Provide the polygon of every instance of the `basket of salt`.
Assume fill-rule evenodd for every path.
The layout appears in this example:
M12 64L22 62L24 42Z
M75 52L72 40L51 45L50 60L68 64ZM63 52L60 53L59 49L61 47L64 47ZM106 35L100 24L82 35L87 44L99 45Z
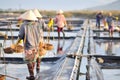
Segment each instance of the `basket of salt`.
M68 31L69 30L73 30L73 26L69 26L71 25L67 26Z
M15 44L11 45L11 49L12 48L14 52L19 53L23 52L24 51L24 47L23 46L18 44L19 45L13 45Z
M44 49L48 50L52 50L54 48L52 44L46 43L45 43L43 47Z
M10 47L7 47L3 49L5 53L11 54L15 51Z
M40 48L39 46L39 51L38 52L40 56L44 56L47 52L48 51L43 48Z
M20 27L21 25L20 24L16 24L16 27Z
M5 75L0 75L0 80L5 80Z
M44 43L42 42L39 43L39 48L43 48L44 47Z
M114 30L119 32L120 31L119 27L115 27Z
M13 52L20 53L24 51L24 50L23 46L19 45L17 45L13 50L15 51Z

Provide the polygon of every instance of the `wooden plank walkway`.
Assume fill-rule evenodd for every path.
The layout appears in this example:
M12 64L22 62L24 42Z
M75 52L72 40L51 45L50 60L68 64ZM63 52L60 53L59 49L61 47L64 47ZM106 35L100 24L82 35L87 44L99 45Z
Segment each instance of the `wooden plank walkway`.
M86 31L87 21L86 21L83 26L84 28L84 30L79 32L78 33L78 34L73 43L69 49L70 50L66 51L66 55L61 59L64 59L59 62L61 64L57 64L56 63L57 67L56 66L53 72L52 70L54 69L50 69L50 70L46 72L46 71L44 72L40 72L37 76L39 77L35 80L43 80L41 79L47 80L49 78L51 80L76 80L78 76L79 72L78 71L79 69L80 57L77 57L73 56L72 58L66 56L69 55L80 54L83 48L84 41L85 37L84 38ZM81 36L81 32L83 35L84 36ZM75 59L73 58L75 57ZM80 36L82 37L79 37ZM58 67L60 68L57 68Z

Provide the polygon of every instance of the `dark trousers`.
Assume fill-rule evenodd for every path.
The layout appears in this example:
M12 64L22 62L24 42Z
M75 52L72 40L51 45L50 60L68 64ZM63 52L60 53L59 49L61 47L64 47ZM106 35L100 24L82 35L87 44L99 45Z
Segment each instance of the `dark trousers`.
M97 20L96 23L96 27L99 28L100 28L100 20Z
M34 72L35 62L31 62L27 64L28 69L29 73L30 76L34 76ZM39 58L37 58L36 63L37 61L36 66L36 72L38 73L40 69L40 65L41 59Z

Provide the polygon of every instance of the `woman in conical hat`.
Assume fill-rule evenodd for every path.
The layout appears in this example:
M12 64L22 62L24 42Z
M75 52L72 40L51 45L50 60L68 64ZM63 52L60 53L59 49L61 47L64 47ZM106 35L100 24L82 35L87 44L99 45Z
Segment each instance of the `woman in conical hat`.
M36 21L37 19L38 18L34 17L34 15L32 11L30 10L26 12L18 17L18 22L19 20L24 22L25 21ZM21 22L20 24L22 24Z
M37 21L37 28L38 28L39 32L37 33L39 38L38 40L38 43L43 43L44 40L43 40L43 30L42 27L46 23L43 21L42 16L38 10L38 9L33 9L33 12L37 18L39 20ZM42 53L40 53L40 51L38 50L39 51L38 53L40 53L38 58L37 58L36 72L38 73L40 69L40 62L41 62L41 58L42 58L42 56L44 56L44 55L40 55L40 54L42 54ZM41 48L42 48L42 47Z
M35 15L32 11L33 10L29 10L27 11L17 18L20 19L21 19L25 21L27 20L28 21L34 21L38 20Z
M39 9L33 9L33 12L37 18L39 23L40 23L40 26L43 30L47 28L47 27L43 18L42 17L42 16L38 10Z
M37 18L42 18L42 16L38 10L39 9L33 9L33 12Z
M64 26L67 25L66 20L63 14L63 11L62 10L58 10L57 13L55 20L55 22L57 25L58 37L59 38L60 38L60 34L61 30L63 34L63 37L65 37L65 34L63 30Z
M37 54L37 49L36 51L38 44L37 46L38 43L37 42L38 36L37 36L34 34L39 32L38 31L36 25L34 24L33 23L38 20L35 15L31 10L28 10L28 11L21 15L19 18L21 18L25 21L24 22L21 26L19 32L18 38L19 36L19 38L16 44L18 44L22 38L23 42L24 40L24 48L25 54L25 58L28 62L27 66L28 66L29 75L31 76L27 77L27 79L32 80L34 80L35 79L34 74L34 69L35 61L38 55Z

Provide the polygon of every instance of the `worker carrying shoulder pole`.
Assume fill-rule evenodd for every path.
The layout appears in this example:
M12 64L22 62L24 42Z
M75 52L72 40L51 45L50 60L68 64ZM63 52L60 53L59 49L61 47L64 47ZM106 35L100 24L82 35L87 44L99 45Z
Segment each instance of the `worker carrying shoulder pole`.
M36 35L34 34L37 33L38 33L37 26L36 27L34 23L36 23L34 22L38 20L35 15L32 11L33 10L30 10L26 12L19 17L22 18L24 22L21 26L20 29L18 37L19 37L19 38L16 43L17 45L21 40L21 38L24 42L24 46L25 60L29 61L28 62L27 65L29 73L30 76L26 77L28 80L35 80L34 73L35 62L37 57L37 49L38 45L37 45L38 43L37 39L38 39Z
M58 11L57 12L57 16L56 14L55 22L57 25L58 37L60 40L60 33L62 30L63 36L64 39L65 35L63 28L66 26L67 26L66 20L63 14L63 12L64 11L60 10Z

